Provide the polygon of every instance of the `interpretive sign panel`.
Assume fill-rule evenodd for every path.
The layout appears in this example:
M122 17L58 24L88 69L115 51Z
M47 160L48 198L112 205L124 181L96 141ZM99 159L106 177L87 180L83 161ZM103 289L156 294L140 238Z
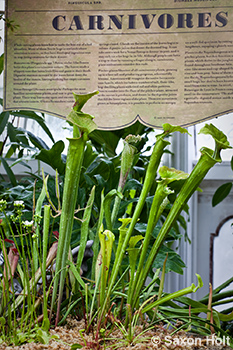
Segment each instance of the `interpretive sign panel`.
M88 112L94 115L99 129L111 129L122 128L139 120L146 125L155 127L167 122L178 125L187 126L229 112L233 110L233 0L106 0L96 1L39 0L7 0L7 17L20 27L14 31L7 30L6 35L5 58L4 110L31 109L65 118L74 103L72 92L80 94L99 90L99 94L91 99L87 104Z

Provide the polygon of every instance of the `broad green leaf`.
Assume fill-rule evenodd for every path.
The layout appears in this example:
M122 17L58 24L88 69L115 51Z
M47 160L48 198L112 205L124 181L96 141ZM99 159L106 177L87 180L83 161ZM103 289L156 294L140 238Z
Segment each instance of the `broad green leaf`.
M6 161L3 157L0 157L0 161L1 160L7 174L9 178L12 185L12 186L16 186L17 185L17 181L15 176L13 172Z
M110 131L94 130L89 136L89 137L96 148L97 149L101 152L102 147L106 153L108 156L112 157L116 155L116 148L118 144L120 137L117 136L115 132Z
M170 248L164 245L162 245L153 264L153 267L156 268L163 268L163 264L167 254L168 252L168 258L166 264L166 273L170 271L172 271L178 273L182 275L183 274L183 270L186 266L185 264L177 253Z
M11 111L10 114L16 116L24 118L31 119L35 120L43 129L52 141L55 142L53 137L50 131L45 122L44 118L35 113L36 112L30 111L26 111L23 110L19 111Z
M232 155L231 162L231 168L233 172L233 157Z
M134 179L131 179L127 181L125 186L124 188L124 192L133 190L137 190L141 191L142 187L142 185L138 180Z
M116 149L118 145L120 139L124 139L127 135L131 134L136 135L141 135L141 141L137 144L137 148L139 151L142 150L148 140L148 134L152 129L144 126L138 121L129 127L122 129L111 131L96 130L92 132L89 136L93 143L93 144L99 152L103 152L107 154L108 156L112 157L116 156ZM148 147L151 148L151 146Z
M45 150L49 150L49 148L45 142L39 137L34 135L34 134L28 131L27 132L28 136L32 144L40 150L45 149Z
M8 123L7 126L7 133L11 142L12 143L16 143L18 142L17 137L18 130L17 128L12 125L14 124ZM13 145L11 146L14 151L15 151L17 147L16 145Z
M15 149L12 145L8 150L5 156L5 158L9 158L14 154L15 150Z
M106 182L109 178L110 174L110 168L112 165L111 161L110 161L107 159L100 156L93 161L87 169L85 173L86 174L90 176L93 176L97 174L101 174L101 175L105 180Z
M8 111L6 112L2 112L0 115L0 133L1 135L6 126L9 118L10 117L10 113Z
M98 155L99 154L95 151L94 150L91 144L90 142L89 144L89 140L86 145L86 147L84 153L84 157L82 167L85 169L87 169L90 164L95 160Z
M219 146L220 144L221 149L225 149L232 148L230 145L229 140L228 142L227 137L225 134L212 124L207 124L200 130L199 134L201 133L207 135L211 135L214 139Z
M50 150L46 150L42 149L38 155L36 155L36 159L38 159L44 162L49 165L55 170L57 170L59 174L64 174L65 170L65 164L62 160L62 159L61 155L64 149L64 142L60 140L55 143Z
M213 196L212 201L212 205L213 207L220 203L221 202L227 197L231 190L233 184L230 182L222 185L217 189Z
M29 144L29 143L27 138L25 134L22 130L18 129L17 136L16 134L17 140L21 145L20 146L24 148L25 148L30 145Z
M98 91L94 91L94 92L86 94L79 94L81 95L73 93L75 101L75 103L73 107L73 110L79 112L80 112L85 103L93 96L99 93Z

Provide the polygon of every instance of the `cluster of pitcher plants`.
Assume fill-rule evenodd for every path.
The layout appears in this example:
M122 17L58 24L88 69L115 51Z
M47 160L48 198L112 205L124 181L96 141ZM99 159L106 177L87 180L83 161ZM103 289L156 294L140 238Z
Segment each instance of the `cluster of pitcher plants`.
M124 205L125 188L137 154L137 144L140 140L140 135L128 135L125 139L121 158L119 182L117 187L108 192L103 189L99 198L99 209L98 218L92 227L91 220L95 207L95 185L91 190L84 209L77 203L80 176L89 134L95 130L96 126L92 116L81 111L84 104L98 92L85 95L74 95L75 103L71 112L67 117L67 122L72 126L73 136L69 141L66 163L64 185L61 192L58 173L54 179L58 206L54 205L48 185L48 176L43 175L43 188L33 207L31 221L23 220L24 204L21 200L14 203L14 209L10 216L7 210L7 203L3 198L0 202L1 219L0 228L0 246L3 258L1 285L0 326L1 332L0 341L10 341L16 344L31 340L47 342L49 338L48 332L50 328L64 323L68 315L80 314L85 320L86 332L94 331L97 344L116 326L121 330L127 342L131 343L135 341L134 331L136 324L147 322L152 327L155 322L162 321L175 328L175 319L181 319L186 329L194 329L199 332L210 332L214 328L216 333L223 334L220 322L230 320L233 315L224 315L212 309L212 299L219 294L225 285L212 292L211 297L195 302L184 296L195 291L203 285L201 277L197 274L197 283L170 294L163 291L167 257L164 260L162 271L155 267L154 263L172 229L176 225L192 194L196 191L209 170L217 163L221 162L221 150L231 148L225 135L212 124L204 126L200 132L211 135L215 142L215 149L211 149L204 147L200 150L201 156L190 175L176 169L161 165L161 159L169 144L170 136L173 132L188 133L185 128L164 123L162 132L157 135L138 198L136 189L129 189L131 203ZM91 269L88 279L82 274L82 264L87 243L93 237ZM71 240L75 220L79 220L81 227L77 260L72 259ZM146 205L149 193L153 195L149 206L146 227L139 232L141 214ZM51 233L55 217L59 222L59 229L55 232L51 242ZM208 317L204 320L198 315L204 311Z

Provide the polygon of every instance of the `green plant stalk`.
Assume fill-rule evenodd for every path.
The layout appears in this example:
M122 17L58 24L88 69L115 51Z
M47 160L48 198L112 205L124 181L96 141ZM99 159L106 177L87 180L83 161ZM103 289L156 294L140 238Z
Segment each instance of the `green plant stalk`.
M42 266L41 271L43 287L43 319L42 328L46 331L48 331L49 327L49 323L47 307L46 285L46 265L47 253L48 237L49 233L50 217L50 206L45 204L44 208L44 212L43 233L43 251Z
M55 323L57 326L59 317L61 303L65 280L66 274L65 266L66 266L69 251L74 217L75 207L77 199L78 188L81 169L84 153L85 145L88 138L88 134L92 131L96 129L96 125L93 121L93 116L83 113L81 110L84 105L90 98L99 93L96 90L95 92L83 95L74 94L75 102L72 110L67 117L67 121L73 124L73 138L69 140L69 145L67 155L64 188L63 194L62 209L60 220L60 227L55 275L53 292L51 304L50 320L51 320L53 309L57 295L58 285L59 283L59 291L57 309L57 313ZM56 273L60 270L60 276Z
M212 301L213 302L215 302L223 299L228 298L233 296L233 290L228 290L230 291L225 291L220 293L214 294L213 292ZM208 294L207 296L206 296L199 300L199 302L207 305L208 304L209 296Z
M68 261L70 268L70 269L74 275L74 276L78 282L82 287L85 291L85 284L81 277L79 272L77 271L76 267L73 262L68 260Z
M105 230L102 234L101 230L99 233L101 248L99 256L101 258L96 261L101 261L101 271L98 273L101 273L100 290L100 305L101 309L105 301L105 293L108 275L109 273L109 268L111 259L113 244L115 238L114 234L110 231L109 230ZM98 279L98 274L96 280L97 281Z
M120 196L116 196L114 201L114 205L112 210L111 219L111 224L113 228L114 226L114 224L117 217L117 213L118 213L121 202L121 200ZM118 185L117 191L118 193L122 193L123 191L123 189L119 186Z
M196 190L208 172L217 162L221 162L221 158L214 159L204 150L198 162L194 168L190 175L184 184L171 209L168 215L166 220L163 225L152 248L149 256L145 266L140 272L136 287L135 286L134 294L138 297L140 291L143 286L150 269L159 250L163 242L176 220L182 210L184 206L192 195ZM135 297L132 304L135 305L136 299Z
M104 304L102 305L101 316L101 320L105 312L105 308L107 304L109 299L115 282L118 274L121 267L121 263L123 259L128 243L133 232L135 226L142 210L147 196L150 190L156 176L158 167L165 148L170 143L163 139L168 133L164 132L160 137L158 137L152 152L148 166L143 187L137 204L128 230L123 243L121 247L118 246L116 254L117 258L114 263L112 271Z
M27 317L27 322L24 323L24 328L23 333L27 332L28 331L30 333L33 326L34 322L37 318L37 317L35 309L36 293L37 295L36 283L35 286L30 292L27 296L27 301L30 297L31 311L29 307L27 311L28 319ZM28 259L32 262L31 271L31 277L32 281L35 275L35 270L33 264L33 257L32 255L33 251L33 247L32 238L31 234L28 234L30 232L24 232L28 235L25 236L26 240L27 254ZM28 270L27 276L28 286L30 283L29 272ZM28 304L29 306L29 301ZM22 320L21 321L23 324Z
M85 284L85 309L87 310L85 310L87 317L88 320L89 309L88 308L88 284Z
M138 276L143 266L146 256L151 237L152 232L156 224L156 222L157 214L163 201L167 196L168 194L166 190L166 186L163 182L159 182L154 196L148 220L147 227L143 244L142 250L140 256L139 262L136 275L135 277L135 281L137 281ZM131 298L136 296L135 295L129 294L129 298L128 303L132 304L131 303ZM135 285L135 284L134 284L133 289L134 291Z
M142 210L147 196L155 179L157 172L158 167L165 147L170 143L162 138L164 137L160 137L155 144L150 160L147 170L143 187L137 204L127 233L125 239L119 252L117 248L117 254L118 258L115 262L113 268L110 281L108 298L111 292L111 289L117 277L118 272L126 249L130 238L133 232L135 226Z
M142 305L140 309L142 313L145 313L149 311L153 308L158 306L170 300L190 293L194 293L200 288L204 285L203 284L201 277L197 274L196 275L198 279L198 284L196 287L193 283L190 287L187 287L176 292L172 293L170 293L162 298L144 307L144 305L150 303L148 302L154 298L152 297L149 299L144 303Z
M36 234L37 238L33 241L33 263L35 271L37 271L39 266L38 263L38 244L40 232L40 228L38 223L37 222L36 229ZM35 211L35 215L40 216L41 216L42 205L46 195L45 189L43 184L43 186L40 195L37 201Z
M207 305L208 310L209 310L211 311L207 312L207 321L211 322L212 323L211 317L212 315L212 286L210 282L209 285L209 294L208 307ZM207 322L205 326L208 329L210 329L210 326Z
M93 313L94 305L94 304L96 297L98 289L99 291L99 287L101 276L101 270L100 273L98 277L98 281L97 279L94 289L94 292L92 296L92 300L90 308L89 319L89 326L91 323Z
M94 201L95 193L95 186L94 186L91 191L90 196L88 200L87 205L84 212L82 221L81 230L80 245L77 260L76 267L78 272L80 272L82 262L86 246L87 239L88 235L88 231L91 214Z
M7 308L8 312L10 308L10 298L11 300L10 291L10 285L13 285L13 276L12 276L10 263L5 245L4 239L1 239L1 249L3 253L5 266L4 264L4 270L3 277L1 281L2 294L1 297L1 304L0 311L2 316L4 310ZM12 325L16 325L12 321L12 315L10 312L8 318L7 322L9 326L7 330L8 334L11 334L11 332L16 332L16 328ZM13 292L13 303L15 302L15 298L14 289ZM16 319L16 315L14 311L14 322ZM1 232L2 234L2 229Z
M222 290L229 286L233 281L233 277L230 278L226 281L213 290L213 296L218 293ZM207 299L209 294L206 294L208 295L204 297L204 298L206 297L207 297ZM232 295L233 297L233 293L232 291Z
M168 252L164 261L163 266L161 278L159 288L157 300L158 302L161 299L164 287L165 276L166 264L168 256ZM158 309L158 304L155 308L154 312L154 316L152 321L152 323L157 313Z
M23 232L22 227L21 215L19 215L19 229L17 229L20 240L20 243L22 248L22 252L20 255L20 259L22 263L23 270L24 276L24 283L25 285L24 292L21 293L24 294L24 308L27 300L27 314L30 315L33 313L33 303L32 298L30 294L30 280L28 268L27 259L25 252L24 245L24 236ZM16 238L14 235L14 241L18 250L19 253L21 251L20 250L16 243ZM30 257L30 253L28 247L27 237L26 236L27 249L29 253L29 259ZM31 289L32 294L36 294L32 292L34 291L33 290L35 286L34 283L32 288ZM21 324L21 327L24 327L25 330L26 325ZM33 280L34 278L34 273L32 279Z
M169 202L168 197L169 193L170 194L174 192L167 186L170 182L182 180L187 178L188 174L176 169L164 166L160 168L159 173L162 179L163 180L157 181L157 187L155 193L150 211L146 232L143 244L142 250L139 261L137 271L132 288L134 292L140 274L143 269L152 233L157 222L160 216L165 208L167 203ZM128 293L128 303L131 304L132 298L138 297L133 293Z
M56 256L58 242L55 242L50 249L46 260L46 268L48 268L49 267ZM21 293L16 299L15 303L12 307L11 305L11 312L19 306L21 305L21 304L25 299L25 295L27 295L28 293L27 289L28 291L27 285L25 285L24 289ZM30 280L29 284L29 296L30 294L30 290L32 290L35 286L35 285L39 280L41 277L41 268L39 268L36 272L34 277Z
M94 281L95 279L95 273L96 263L99 251L99 238L98 233L103 222L104 212L104 190L102 190L101 195L101 204L100 209L99 218L96 230L97 235L96 233L94 241L92 248L93 250L92 269L91 276L91 280Z
M135 248L128 248L129 257L130 269L130 281L128 289L128 295L131 295L132 288L134 279L134 275L135 273L137 260L140 249L141 248L137 248L133 247ZM127 307L127 314L128 316L128 311L129 309ZM128 302L127 300L127 304L130 305ZM127 319L127 316L126 317Z
M120 192L117 192L115 188L109 192L107 194L104 199L104 204L103 202L104 208L104 214L106 222L107 229L111 231L112 231L111 211L111 204L113 197L117 196L121 198L122 200L123 196Z
M136 235L138 236L132 236L130 239L129 243L129 247L127 250L129 255L130 273L130 281L127 294L130 295L131 293L132 288L134 279L134 276L136 268L137 260L140 249L135 247L139 241L143 240L145 238L141 235ZM127 307L127 312L126 319L128 319L128 311L132 309L129 307ZM130 305L127 299L127 305L131 306Z
M59 275L55 278L52 298L50 318L51 319L53 307L54 305L59 283L59 294L57 308L57 313L56 324L57 326L60 309L61 301L65 280L66 272L63 268L67 262L68 254L70 243L73 224L75 207L77 199L77 195L80 175L84 152L85 144L87 139L85 134L80 135L79 129L75 124L73 127L73 138L69 140L69 145L67 154L66 171L65 179L63 196L62 211L60 219L59 234L58 246L56 262L56 269L55 273L61 269L60 278Z
M130 218L123 218L118 220L122 222L122 225L118 228L119 232L119 236L118 247L115 257L115 260L118 260L120 251L121 251L123 243L125 239L128 229L126 226L130 223L132 219Z

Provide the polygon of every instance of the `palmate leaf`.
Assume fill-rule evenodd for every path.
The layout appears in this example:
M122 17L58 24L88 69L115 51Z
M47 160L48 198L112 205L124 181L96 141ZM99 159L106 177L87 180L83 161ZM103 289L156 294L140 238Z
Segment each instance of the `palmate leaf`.
M178 273L182 275L183 274L183 270L186 266L185 264L177 253L173 250L164 245L162 245L156 258L154 262L152 267L156 268L156 269L160 268L162 269L164 261L166 257L166 256L168 252L168 258L166 264L166 273L170 271L172 271Z
M64 149L64 142L60 140L55 143L50 150L48 150L42 149L38 155L36 155L36 159L40 160L49 165L55 170L57 170L60 175L63 175L65 171L65 164L62 159L62 153Z

